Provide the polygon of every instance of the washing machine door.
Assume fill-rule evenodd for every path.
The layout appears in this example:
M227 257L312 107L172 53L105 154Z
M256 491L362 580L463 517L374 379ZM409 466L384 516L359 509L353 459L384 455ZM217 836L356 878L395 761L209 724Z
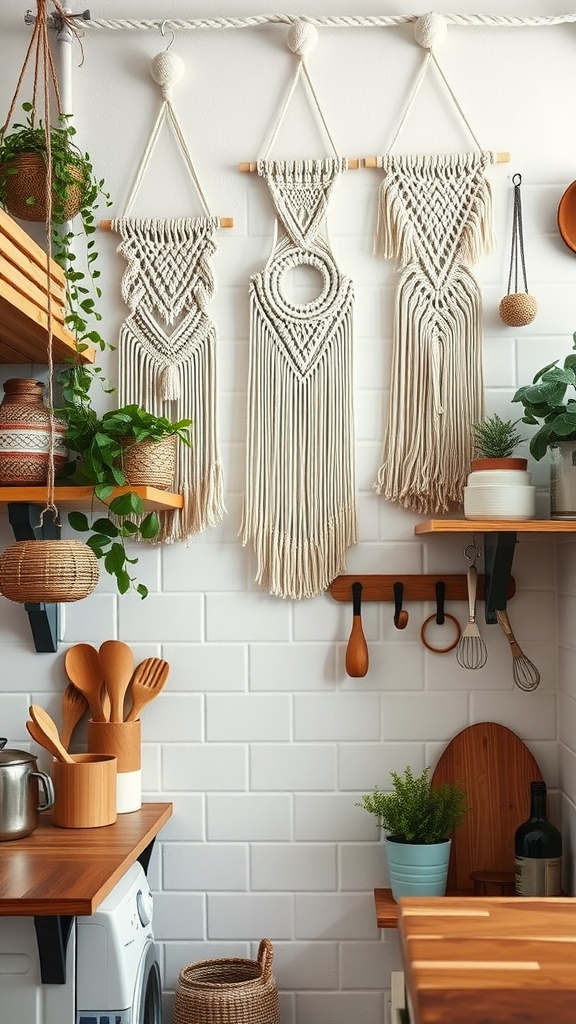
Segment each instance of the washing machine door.
M154 942L150 941L147 945L140 962L135 988L132 1020L133 1024L161 1024L162 1012L161 983L157 948Z

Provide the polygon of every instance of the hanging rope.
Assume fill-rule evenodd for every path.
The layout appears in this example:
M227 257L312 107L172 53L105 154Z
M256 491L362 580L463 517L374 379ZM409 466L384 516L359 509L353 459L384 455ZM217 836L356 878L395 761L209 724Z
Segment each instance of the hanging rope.
M534 321L537 311L537 301L528 291L524 246L521 193L522 174L516 173L512 179L514 190L513 222L507 295L502 299L499 308L499 315L502 322L509 326L524 326ZM521 269L524 290L519 292L519 269Z
M272 24L280 24L289 25L298 20L303 20L317 27L342 28L371 28L396 27L416 21L421 15L361 16L337 16L305 17L282 14L271 14L238 18L228 17L188 20L184 19L171 19L164 22L167 27L175 30L234 29L252 28ZM544 27L576 23L576 13L553 16L518 17L516 16L443 14L449 24L465 27L475 26L505 28L526 27ZM88 19L83 24L89 28L113 30L158 30L161 23L157 20L113 19Z

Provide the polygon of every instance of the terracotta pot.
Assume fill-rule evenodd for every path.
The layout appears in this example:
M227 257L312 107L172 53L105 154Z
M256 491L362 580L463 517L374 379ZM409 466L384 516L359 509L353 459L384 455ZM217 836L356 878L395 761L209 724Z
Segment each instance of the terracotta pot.
M480 458L472 460L471 467L473 472L492 470L517 470L526 471L528 462L527 459L511 457L506 458Z

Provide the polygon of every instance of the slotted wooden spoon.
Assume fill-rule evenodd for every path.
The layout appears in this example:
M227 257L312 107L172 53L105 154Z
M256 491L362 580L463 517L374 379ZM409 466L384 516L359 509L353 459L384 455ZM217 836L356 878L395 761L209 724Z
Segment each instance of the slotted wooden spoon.
M56 724L48 713L42 707L32 704L29 708L29 712L32 722L26 722L28 730L35 740L52 753L57 759L73 765L74 760L62 744L60 738ZM31 725L36 727L33 731L29 728Z
M60 738L64 747L68 749L74 729L89 706L85 696L71 681L67 686L63 694L62 701L62 726L60 732Z
M124 718L124 700L126 692L134 671L133 653L130 647L121 641L109 640L101 644L99 650L99 658L110 697L110 722L122 722Z
M78 690L83 693L89 705L92 719L100 722L106 720L102 706L101 693L104 677L97 650L91 644L81 643L70 648L65 654L65 669L69 679Z
M132 698L132 706L126 718L127 722L136 721L142 709L160 693L164 687L170 671L170 664L163 659L155 658L149 658L143 660L136 668L130 684L130 690Z

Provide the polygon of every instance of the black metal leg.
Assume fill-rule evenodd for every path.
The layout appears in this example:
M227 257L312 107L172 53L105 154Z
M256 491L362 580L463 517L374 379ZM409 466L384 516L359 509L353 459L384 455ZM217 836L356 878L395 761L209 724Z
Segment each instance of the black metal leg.
M41 978L43 984L66 984L66 951L73 920L71 916L50 916L34 916L34 923L36 931L39 955Z
M495 533L484 533L485 585L486 589L485 604L485 622L492 624L497 622L495 611L506 609L507 595L517 537L517 531L499 531Z
M8 502L9 521L17 541L60 539L61 533L60 525L54 521L51 513L46 513L42 525L40 521L42 506L36 504ZM58 604L26 602L24 606L29 618L36 651L44 653L53 653L57 651L58 635Z

